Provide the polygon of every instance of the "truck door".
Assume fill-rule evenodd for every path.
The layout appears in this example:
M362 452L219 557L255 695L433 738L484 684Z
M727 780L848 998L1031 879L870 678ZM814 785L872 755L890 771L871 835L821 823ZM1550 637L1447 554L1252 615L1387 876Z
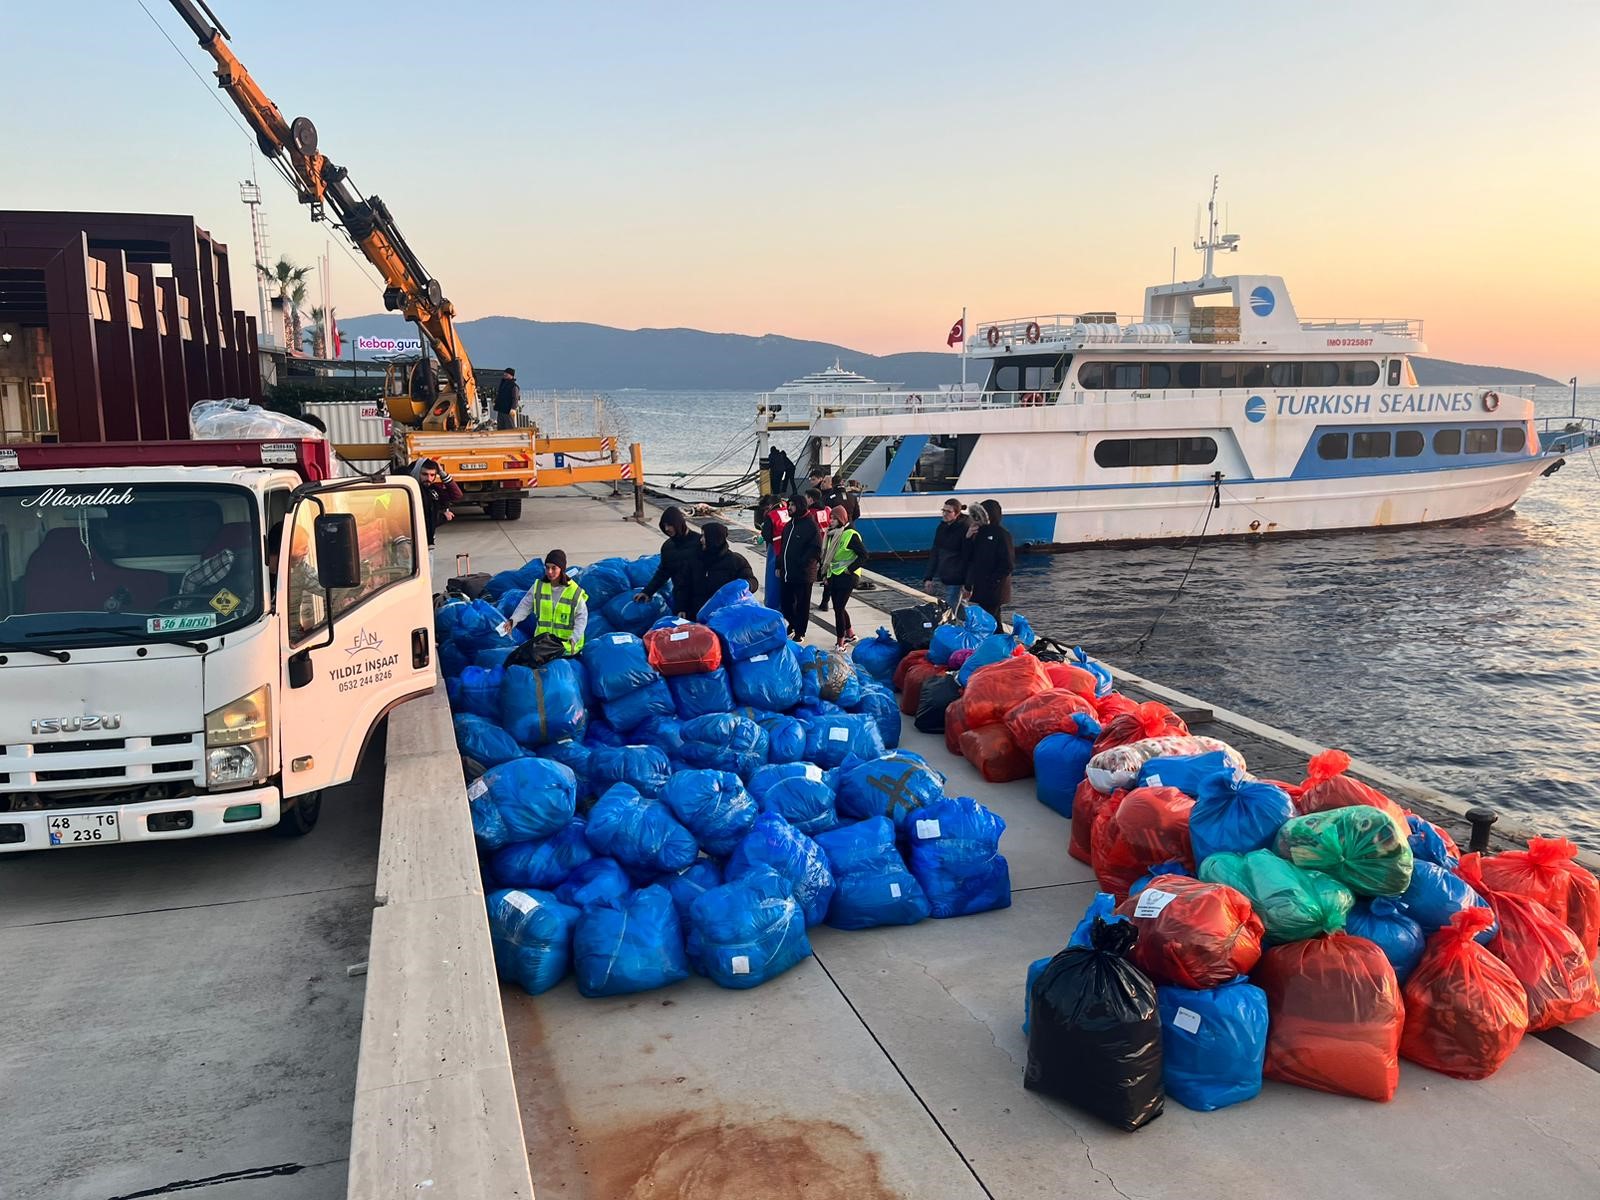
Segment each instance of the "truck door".
M286 796L296 796L349 781L369 732L387 711L406 698L427 692L435 685L431 584L421 548L426 546L420 495L414 482L397 478L378 482L342 483L301 497L288 517L279 556L276 591L284 664L279 691L282 777ZM352 514L357 522L362 582L358 587L325 593L317 583L313 521L324 512Z

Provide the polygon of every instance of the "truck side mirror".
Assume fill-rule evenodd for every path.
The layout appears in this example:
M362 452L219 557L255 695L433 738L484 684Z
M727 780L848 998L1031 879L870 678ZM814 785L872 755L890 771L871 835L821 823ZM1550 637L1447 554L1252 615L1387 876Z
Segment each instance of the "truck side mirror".
M354 515L342 513L324 513L314 519L314 537L316 552L318 584L326 590L358 588L361 583L361 570L357 523Z

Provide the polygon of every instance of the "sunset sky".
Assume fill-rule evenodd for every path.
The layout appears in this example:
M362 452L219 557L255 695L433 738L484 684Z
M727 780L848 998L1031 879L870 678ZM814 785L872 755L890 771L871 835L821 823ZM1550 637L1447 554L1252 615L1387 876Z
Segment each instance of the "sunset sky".
M964 304L974 320L1056 311L1139 310L1145 285L1196 270L1194 213L1215 172L1242 248L1221 269L1285 275L1302 317L1423 317L1430 354L1600 381L1600 144L1593 62L1600 35L1600 7L1580 3L1110 4L573 4L392 0L379 4L213 0L237 53L287 115L312 116L327 152L367 194L379 193L465 318L495 314L825 339L876 353L937 348ZM261 171L273 252L311 263L331 231L315 226L134 0L82 0L8 13L7 207L186 212L229 244L242 277L251 238L237 183ZM345 317L382 310L377 287L334 248L334 302ZM209 62L165 0L144 2L210 86ZM236 276L235 301L253 308L254 281Z

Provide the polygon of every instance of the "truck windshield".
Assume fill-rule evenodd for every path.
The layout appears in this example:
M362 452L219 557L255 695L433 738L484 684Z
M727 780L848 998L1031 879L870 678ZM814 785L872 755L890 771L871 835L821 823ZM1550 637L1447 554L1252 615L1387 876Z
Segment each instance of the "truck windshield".
M262 609L263 544L255 498L248 489L218 485L139 483L107 485L0 487L0 646L59 647L187 640L240 628L254 620Z

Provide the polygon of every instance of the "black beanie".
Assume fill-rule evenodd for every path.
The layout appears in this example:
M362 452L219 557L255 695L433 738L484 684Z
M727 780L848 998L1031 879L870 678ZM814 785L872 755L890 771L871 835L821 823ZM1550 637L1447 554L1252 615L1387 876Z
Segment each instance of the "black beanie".
M567 566L567 557L563 549L554 549L545 554L544 561L546 565L554 564L558 566L564 571Z

